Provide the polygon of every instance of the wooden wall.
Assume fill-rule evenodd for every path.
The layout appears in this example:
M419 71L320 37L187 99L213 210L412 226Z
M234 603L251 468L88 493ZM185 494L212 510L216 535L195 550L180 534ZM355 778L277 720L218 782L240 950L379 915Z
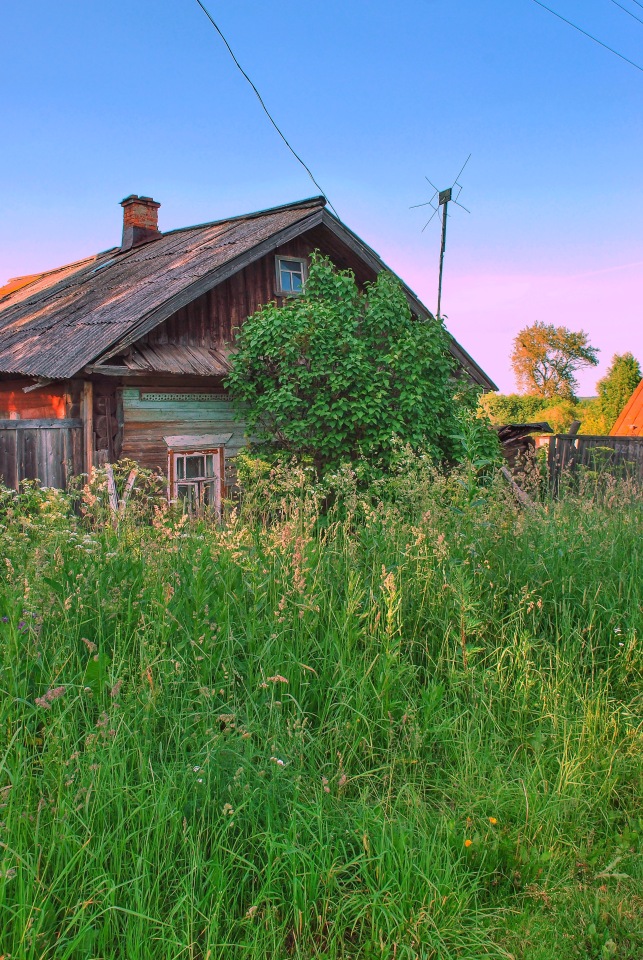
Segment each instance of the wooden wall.
M167 473L167 446L163 438L172 435L233 433L232 439L226 447L226 457L234 456L244 443L244 425L234 419L232 404L224 391L212 389L182 388L178 385L175 389L164 387L124 387L122 391L123 426L123 439L121 455L135 460L145 467Z
M0 419L60 419L79 416L79 408L80 386L71 381L57 382L33 389L26 393L23 388L34 385L33 377L11 380L0 380Z
M0 483L17 490L21 480L39 480L43 486L65 488L70 477L83 472L83 443L82 422L78 419L60 418L48 419L29 419L0 420Z

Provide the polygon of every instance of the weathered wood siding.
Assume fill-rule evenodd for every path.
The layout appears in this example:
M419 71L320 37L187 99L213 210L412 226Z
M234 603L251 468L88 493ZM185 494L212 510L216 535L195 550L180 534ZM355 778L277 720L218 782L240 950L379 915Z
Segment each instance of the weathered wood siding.
M32 419L0 420L0 479L6 486L17 489L21 480L39 480L43 486L65 488L70 477L83 472L82 420L57 418L53 419Z
M178 385L175 390L166 387L161 389L124 387L122 391L123 433L122 456L135 460L145 467L167 473L167 447L163 438L167 436L189 434L219 434L232 433L232 438L226 446L226 457L234 456L244 443L244 424L234 419L232 403L224 391L211 389L183 389Z
M279 247L275 252L265 256L198 298L140 339L137 343L166 345L174 343L187 346L211 347L221 350L234 339L234 330L262 305L274 301L283 302L285 298L277 296L275 260L277 256L308 258L316 248L330 256L338 267L353 269L360 284L375 278L374 273L342 246L331 249L329 237L325 232L314 230Z

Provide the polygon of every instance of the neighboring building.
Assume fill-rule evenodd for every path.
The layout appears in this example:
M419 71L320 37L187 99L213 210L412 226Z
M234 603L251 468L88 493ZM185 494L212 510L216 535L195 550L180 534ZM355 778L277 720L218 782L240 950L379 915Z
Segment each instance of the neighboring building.
M643 380L641 380L616 421L610 432L610 436L643 437Z
M359 284L373 280L385 266L374 251L325 209L325 200L319 197L235 218L161 233L157 221L159 203L136 195L125 198L122 245L54 270L13 280L0 290L0 477L13 488L24 478L39 478L44 485L64 486L69 476L124 456L167 473L171 497L182 496L196 503L220 502L225 460L235 455L244 441L243 424L234 419L231 402L223 386L234 329L263 304L298 294L305 283L309 255L317 248L341 268L352 268ZM465 350L452 338L450 350L465 374L487 391L497 388ZM409 288L403 287L414 316L429 323L435 319Z

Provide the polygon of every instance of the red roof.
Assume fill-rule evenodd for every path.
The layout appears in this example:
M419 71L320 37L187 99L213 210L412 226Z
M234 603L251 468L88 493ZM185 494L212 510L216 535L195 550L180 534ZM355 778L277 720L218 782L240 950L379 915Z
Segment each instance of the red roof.
M643 378L634 391L610 432L610 436L643 436Z

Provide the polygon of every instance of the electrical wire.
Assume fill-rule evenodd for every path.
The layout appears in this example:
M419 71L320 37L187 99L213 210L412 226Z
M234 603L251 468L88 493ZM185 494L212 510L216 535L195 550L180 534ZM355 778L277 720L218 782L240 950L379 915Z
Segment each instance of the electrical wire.
M228 41L210 13L201 0L195 0L220 36L237 68L253 90L261 106L272 125L290 152L304 169L339 220L339 215L323 189L315 178L311 170L291 145L275 121L267 107L256 86L242 67L234 53Z
M539 0L532 1L556 17L569 25L596 43L626 62L633 66L643 73L643 67L635 62L629 59L615 50L586 31L547 6Z
M611 0L611 2L622 10L627 14L640 23L643 24L643 20L639 17L638 17L628 9L616 0Z

